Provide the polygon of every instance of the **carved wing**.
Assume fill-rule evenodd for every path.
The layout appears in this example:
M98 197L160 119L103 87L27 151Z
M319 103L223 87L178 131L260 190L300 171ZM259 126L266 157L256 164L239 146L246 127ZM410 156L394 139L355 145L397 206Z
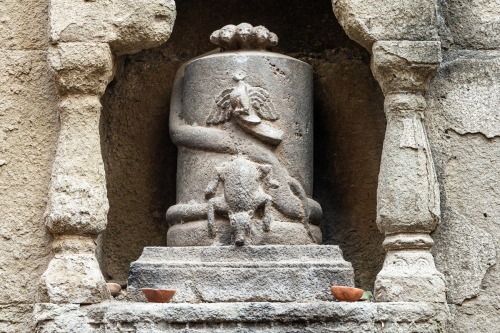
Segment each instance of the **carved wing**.
M230 88L223 91L216 100L216 106L212 110L209 115L206 121L207 124L216 124L221 123L226 121L230 118L232 110L231 105L230 98L230 94L234 88Z
M263 88L259 87L250 87L248 91L249 91L250 102L252 106L259 115L263 118L267 120L275 120L279 118L278 114L272 102L269 98L269 92Z

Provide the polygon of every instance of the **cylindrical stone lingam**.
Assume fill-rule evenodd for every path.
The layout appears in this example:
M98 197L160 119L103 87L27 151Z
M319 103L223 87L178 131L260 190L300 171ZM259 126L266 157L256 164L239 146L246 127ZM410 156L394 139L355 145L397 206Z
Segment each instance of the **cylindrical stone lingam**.
M261 26L256 27L243 23L237 26L229 25L212 33L211 40L222 49L187 62L178 70L171 102L170 133L174 143L178 146L177 203L168 210L167 219L171 225L167 237L167 246L189 246L263 244L313 244L321 242L321 234L318 226L322 208L312 199L313 157L313 88L312 67L300 60L264 50L277 44L277 36Z

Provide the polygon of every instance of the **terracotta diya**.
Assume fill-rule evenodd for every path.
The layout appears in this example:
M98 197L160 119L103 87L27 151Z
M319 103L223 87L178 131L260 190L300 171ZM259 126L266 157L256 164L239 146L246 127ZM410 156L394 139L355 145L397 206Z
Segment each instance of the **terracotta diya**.
M364 290L357 288L342 286L331 286L331 291L333 295L338 301L349 302L354 302L360 300L364 292Z
M155 303L168 303L176 293L176 290L170 289L161 289L145 288L141 288L141 290L148 300L148 302Z

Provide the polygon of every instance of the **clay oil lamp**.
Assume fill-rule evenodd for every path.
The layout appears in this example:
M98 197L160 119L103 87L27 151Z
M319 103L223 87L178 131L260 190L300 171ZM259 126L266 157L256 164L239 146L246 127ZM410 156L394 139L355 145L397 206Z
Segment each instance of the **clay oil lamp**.
M149 303L167 303L172 299L176 292L176 290L170 289L161 289L145 288L141 288L141 290L146 297Z
M363 297L364 290L358 288L342 286L331 286L331 291L336 300L340 301L341 302L355 302L361 299L362 295Z

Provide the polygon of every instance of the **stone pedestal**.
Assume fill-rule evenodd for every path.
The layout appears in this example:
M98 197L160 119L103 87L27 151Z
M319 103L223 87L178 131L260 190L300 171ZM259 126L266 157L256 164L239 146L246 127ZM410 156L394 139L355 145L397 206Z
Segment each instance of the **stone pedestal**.
M215 247L147 247L141 257L131 265L129 280L129 293L139 297L141 288L177 289L172 302L188 302L192 303L207 302L245 302L252 301L287 302L324 301L333 300L330 290L330 285L339 285L354 286L354 274L351 264L342 259L342 253L338 246L300 245L288 246L270 245L237 247L233 246Z

